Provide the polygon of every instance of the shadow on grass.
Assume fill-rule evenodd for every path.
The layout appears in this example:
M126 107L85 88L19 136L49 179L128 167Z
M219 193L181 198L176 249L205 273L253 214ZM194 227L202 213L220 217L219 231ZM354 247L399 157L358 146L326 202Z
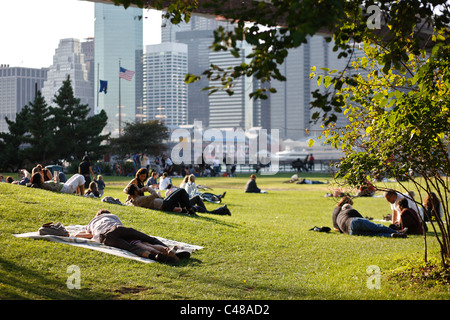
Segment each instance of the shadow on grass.
M232 228L237 228L241 227L239 224L227 222L213 217L217 215L205 213L197 213L197 216L190 216L185 213L179 213L168 211L160 211L165 213L165 214L178 216L180 217L184 217L188 219L198 219L204 221L210 222L215 224L220 225L226 226Z
M1 283L3 288L1 299L12 300L19 300L36 299L43 300L47 299L54 300L94 299L110 299L115 298L113 294L102 291L88 291L85 289L69 289L64 279L58 279L53 275L49 275L41 270L35 270L23 266L12 261L0 258L0 264L2 271ZM7 288L10 286L15 289L8 292ZM32 278L32 283L29 282Z

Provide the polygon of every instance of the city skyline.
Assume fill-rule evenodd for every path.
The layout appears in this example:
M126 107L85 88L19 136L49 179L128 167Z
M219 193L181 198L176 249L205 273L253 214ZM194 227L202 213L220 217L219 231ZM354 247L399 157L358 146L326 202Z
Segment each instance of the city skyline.
M31 0L21 1L0 1L0 11L5 13L0 20L0 41L3 47L9 50L0 50L0 63L11 67L46 68L52 64L54 55L61 39L68 38L73 38L81 40L94 37L94 9L95 3L83 0L43 0L39 1ZM144 27L143 38L144 45L156 44L161 42L161 12L154 10L143 10L143 23Z

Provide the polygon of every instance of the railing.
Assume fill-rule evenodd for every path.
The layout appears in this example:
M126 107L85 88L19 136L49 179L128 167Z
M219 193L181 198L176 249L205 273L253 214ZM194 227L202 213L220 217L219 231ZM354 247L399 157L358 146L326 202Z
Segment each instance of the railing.
M286 162L279 162L278 172L286 173L309 172L326 173L330 173L334 171L335 165L339 160L315 160L313 167L310 169L307 165L306 167L307 169L298 170L292 166L292 161ZM240 173L249 173L262 172L269 169L262 167L258 171L256 166L252 164L237 164L236 167L235 173L239 174ZM222 164L221 169L221 174L226 173L226 166Z

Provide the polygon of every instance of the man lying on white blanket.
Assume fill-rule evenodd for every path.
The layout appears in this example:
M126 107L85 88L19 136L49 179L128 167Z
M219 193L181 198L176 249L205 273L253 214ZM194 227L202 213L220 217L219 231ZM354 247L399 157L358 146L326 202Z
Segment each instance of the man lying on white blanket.
M82 231L74 236L89 239L105 244L105 245L122 249L129 251L139 256L161 262L177 263L181 259L190 258L190 253L186 251L179 251L175 248L171 250L166 244L155 238L131 228L125 227L117 216L104 209L100 209L95 216L88 224L85 231Z

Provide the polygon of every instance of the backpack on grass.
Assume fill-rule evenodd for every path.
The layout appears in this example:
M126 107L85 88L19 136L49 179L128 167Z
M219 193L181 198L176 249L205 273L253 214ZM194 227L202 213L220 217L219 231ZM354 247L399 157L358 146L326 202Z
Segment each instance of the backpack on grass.
M58 222L57 224L53 224L52 222L44 224L38 229L39 235L46 235L65 236L69 236L69 232L65 229L65 227Z

